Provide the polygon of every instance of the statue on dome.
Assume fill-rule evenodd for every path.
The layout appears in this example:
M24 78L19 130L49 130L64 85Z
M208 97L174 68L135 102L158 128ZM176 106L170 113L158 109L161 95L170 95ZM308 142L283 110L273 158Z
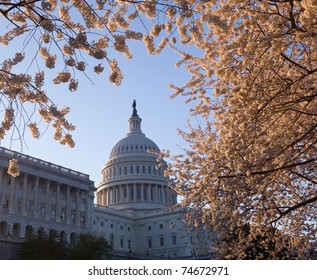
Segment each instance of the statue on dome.
M136 102L135 98L132 105L133 109L133 113L132 116L137 116L138 117L137 111L136 108Z

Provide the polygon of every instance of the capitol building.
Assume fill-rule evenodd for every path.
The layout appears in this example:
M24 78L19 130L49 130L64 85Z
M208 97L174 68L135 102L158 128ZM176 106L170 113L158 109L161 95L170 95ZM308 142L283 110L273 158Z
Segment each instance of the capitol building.
M21 242L35 234L48 234L52 232L58 233L60 240L70 245L74 243L79 234L88 232L105 237L112 246L114 259L184 259L211 256L210 243L206 238L196 234L192 227L185 221L186 209L177 206L177 194L171 186L169 179L164 174L167 164L162 160L158 160L160 151L159 147L142 132L141 125L142 120L138 114L134 100L132 116L128 119L129 130L126 136L115 144L106 163L102 168L103 181L97 185L89 179L89 175L4 148L0 147L0 259L13 259L17 256ZM19 163L20 174L17 178L10 176L7 172L9 160L15 157Z

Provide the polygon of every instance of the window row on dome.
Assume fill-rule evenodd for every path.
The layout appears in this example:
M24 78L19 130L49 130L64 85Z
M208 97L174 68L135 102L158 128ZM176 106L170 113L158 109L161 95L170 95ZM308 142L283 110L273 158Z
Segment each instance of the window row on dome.
M107 180L109 180L115 177L123 175L143 174L148 175L155 175L162 176L164 172L163 170L165 169L161 168L156 167L158 166L149 165L124 165L126 166L113 167L106 169L106 173L104 174Z
M126 152L132 151L141 152L151 151L155 151L159 150L155 147L150 146L146 145L125 145L127 146L122 146L115 149L114 154L120 154Z

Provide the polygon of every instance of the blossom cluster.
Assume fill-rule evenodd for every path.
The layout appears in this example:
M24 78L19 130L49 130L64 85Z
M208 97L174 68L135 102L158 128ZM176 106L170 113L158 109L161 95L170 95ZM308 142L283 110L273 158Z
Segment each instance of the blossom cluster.
M14 177L16 177L20 175L20 173L18 165L18 160L16 158L12 158L11 160L10 158L8 170L8 174Z

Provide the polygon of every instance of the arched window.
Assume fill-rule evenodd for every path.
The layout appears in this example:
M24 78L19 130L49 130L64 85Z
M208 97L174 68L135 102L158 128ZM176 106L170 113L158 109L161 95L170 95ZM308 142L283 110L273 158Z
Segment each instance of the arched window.
M13 226L12 236L17 238L20 237L20 224L15 223Z
M4 236L5 235L7 234L7 230L8 226L7 222L3 221L0 223L0 235Z
M25 233L25 238L27 239L31 239L33 236L33 227L30 225L29 224L26 228Z
M60 241L62 242L66 242L67 240L67 235L65 231L61 231L60 234Z

